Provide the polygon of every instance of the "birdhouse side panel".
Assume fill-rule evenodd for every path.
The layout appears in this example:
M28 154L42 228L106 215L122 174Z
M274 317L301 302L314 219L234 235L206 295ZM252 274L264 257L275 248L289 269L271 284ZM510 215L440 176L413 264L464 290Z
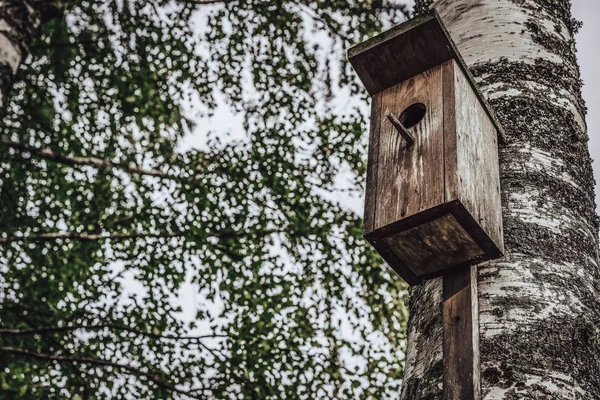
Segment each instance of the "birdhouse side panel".
M453 62L454 76L454 97L456 132L456 144L457 198L498 248L502 253L503 249L502 216L500 190L497 131L465 75L457 63ZM450 197L447 201L454 200Z
M443 130L442 66L438 66L380 93L379 104L381 108L378 114L373 116L378 124L379 135L376 184L371 186L369 190L376 188L375 215L374 229L380 228L444 203L444 155ZM425 114L416 125L407 128L416 141L411 145L400 135L385 115L389 112L398 117L406 110L417 104L424 104Z

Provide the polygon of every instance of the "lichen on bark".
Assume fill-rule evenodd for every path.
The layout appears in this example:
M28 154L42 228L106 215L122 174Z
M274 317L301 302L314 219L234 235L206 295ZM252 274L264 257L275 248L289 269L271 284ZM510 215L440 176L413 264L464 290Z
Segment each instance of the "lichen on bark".
M594 399L600 391L600 346L597 338L600 324L600 274L598 268L598 218L595 213L594 184L585 120L585 104L581 96L581 81L575 55L574 34L579 25L571 16L569 0L439 0L434 2L417 0L418 11L431 6L437 9L487 99L497 115L506 133L506 138L500 149L500 160L506 257L479 267L479 305L482 395L484 399ZM429 376L430 386L412 372L421 371L415 366L406 373L403 398L422 399L440 396L439 381ZM427 310L435 310L429 286L413 290L410 319L435 320L435 315L423 315L422 303L427 303ZM437 345L420 339L426 324L410 324L407 365L419 362L412 356Z

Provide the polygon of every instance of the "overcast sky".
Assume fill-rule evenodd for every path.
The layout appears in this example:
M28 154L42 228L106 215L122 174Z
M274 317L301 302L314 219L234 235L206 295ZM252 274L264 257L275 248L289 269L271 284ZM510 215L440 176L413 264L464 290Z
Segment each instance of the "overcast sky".
M600 1L596 0L573 0L573 16L584 23L583 27L577 36L578 57L581 68L584 85L583 90L583 96L586 101L588 109L587 120L590 139L590 150L594 163L594 175L600 183L600 79L598 72L600 65L600 26L597 21L600 21ZM600 205L600 190L596 185L596 203Z

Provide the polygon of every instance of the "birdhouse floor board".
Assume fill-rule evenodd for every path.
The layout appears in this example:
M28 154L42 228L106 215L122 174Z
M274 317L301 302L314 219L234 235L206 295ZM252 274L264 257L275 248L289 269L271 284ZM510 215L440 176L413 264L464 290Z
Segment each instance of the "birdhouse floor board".
M399 257L403 262L420 275L428 275L457 264L462 264L471 260L486 255L483 251L452 214L448 213L427 223L415 227L385 238L386 243Z
M454 200L397 221L365 234L364 236L393 269L411 285L419 284L423 280L438 277L450 270L468 267L482 262L500 257L502 252L477 223L460 200Z

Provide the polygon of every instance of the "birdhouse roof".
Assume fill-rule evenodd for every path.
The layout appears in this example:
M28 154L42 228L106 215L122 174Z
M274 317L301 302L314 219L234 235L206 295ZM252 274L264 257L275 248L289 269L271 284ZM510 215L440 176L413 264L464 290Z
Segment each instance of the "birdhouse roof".
M437 12L433 9L430 13L410 20L348 49L347 54L348 59L371 96L407 80L447 61L453 58L458 63L497 129L500 139L504 137L503 130L497 118L485 100Z

